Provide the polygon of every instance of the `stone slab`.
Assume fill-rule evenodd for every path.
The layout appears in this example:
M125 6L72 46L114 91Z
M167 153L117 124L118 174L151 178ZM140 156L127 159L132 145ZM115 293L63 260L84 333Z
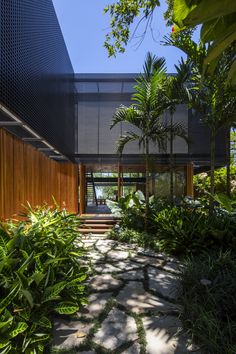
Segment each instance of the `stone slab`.
M114 264L104 263L106 264L96 264L94 268L95 271L99 273L115 273L120 271L120 268L117 267L115 262Z
M118 303L122 305L127 309L138 314L153 311L158 312L169 313L167 312L178 311L179 307L147 292L144 288L142 282L134 281L130 281L119 293L116 299L117 299Z
M136 325L135 321L132 317L128 316L123 312L115 308L110 311L107 318L103 322L101 327L98 332L94 335L93 341L109 350L114 350L121 345L130 341L136 341L138 338Z
M144 265L152 265L158 267L161 265L162 261L161 259L152 257L144 256L140 255L138 255L130 259L134 262Z
M93 319L97 317L103 310L108 300L112 295L112 293L94 293L96 294L91 294L88 298L88 304L81 309L81 312L78 313L78 316L87 317L85 318Z
M165 263L164 262L163 268L165 271L169 271L174 273L179 274L183 268L184 267L180 264L175 262L171 262L169 261Z
M150 289L171 300L177 300L181 293L181 289L180 284L176 276L165 271L152 267L148 267L148 279L149 289Z
M176 317L172 316L166 316L158 317L152 316L143 318L143 323L146 334L147 346L147 354L183 354L190 353L187 348L187 339L183 336L178 337L177 334L181 327L181 323Z
M158 258L163 260L167 257L163 254L161 253L158 253L150 249L146 249L141 247L138 247L137 250L138 255L152 257Z
M106 291L113 290L120 287L122 285L122 281L114 278L109 274L104 274L100 275L96 275L91 278L90 277L89 285L93 290L98 291Z
M129 259L130 255L131 255L129 251L123 251L113 250L109 252L108 251L107 258L108 256L108 261L116 261L125 260Z
M144 275L143 270L137 269L139 270L135 270L127 271L123 273L117 274L117 278L119 279L126 280L144 280Z
M136 269L140 268L144 265L136 263L131 261L132 260L123 260L125 261L111 262L111 264L112 264L121 270L127 271Z
M54 346L61 349L66 349L66 348L70 349L81 344L85 339L89 331L92 326L92 324L84 323L78 320L79 321L67 321L60 319L55 319L54 323L53 334L53 346Z

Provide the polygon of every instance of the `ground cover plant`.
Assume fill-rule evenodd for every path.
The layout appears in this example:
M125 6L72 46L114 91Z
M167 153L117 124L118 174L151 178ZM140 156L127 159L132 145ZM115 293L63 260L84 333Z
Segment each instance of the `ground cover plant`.
M235 295L236 289L236 280L235 276L236 268L236 255L231 252L217 252L205 253L199 256L188 258L185 263L182 274L180 276L183 288L183 293L181 297L183 308L181 318L184 328L193 340L199 344L204 353L215 354L234 354L236 351L236 299Z
M236 352L236 302L235 298L236 284L235 278L236 264L236 214L235 210L236 200L228 198L225 194L214 195L215 205L214 214L209 213L209 209L192 200L186 200L178 201L174 207L166 201L158 201L153 198L150 205L148 233L144 231L144 197L139 193L127 196L118 203L113 203L112 207L121 218L120 226L116 227L111 233L112 237L122 242L133 243L169 254L179 256L184 266L179 276L183 291L181 296L182 308L180 315L184 328L192 342L199 345L202 353L213 354L232 354Z
M109 206L116 215L121 217L119 226L111 232L111 237L117 238L121 241L126 242L136 243L141 246L152 248L157 251L162 251L166 253L182 256L189 254L199 253L205 250L210 249L219 248L223 250L231 249L236 251L236 218L235 213L228 209L228 205L223 208L217 207L213 214L209 214L209 210L198 203L187 199L179 200L174 207L166 200L161 200L151 197L149 201L149 209L147 231L143 232L145 221L144 213L145 207L145 199L141 192L137 192L120 199L119 203L109 202ZM222 194L216 197L218 203L222 200Z
M0 230L0 350L1 354L12 353L46 353L45 349L50 342L53 315L68 315L77 312L82 304L86 303L85 287L84 283L88 269L82 265L81 258L84 254L84 250L75 243L78 238L78 218L74 215L68 214L65 210L53 209L45 206L36 210L29 208L26 221L0 223Z

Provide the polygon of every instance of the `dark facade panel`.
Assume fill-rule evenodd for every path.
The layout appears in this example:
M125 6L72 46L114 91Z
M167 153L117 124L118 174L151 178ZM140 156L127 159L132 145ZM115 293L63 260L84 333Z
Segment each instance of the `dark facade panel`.
M26 123L53 146L65 155L73 154L75 149L75 138L74 79L73 70L53 5L51 0L0 0L0 81L0 102Z
M189 154L194 157L201 166L201 156L206 158L208 155L208 165L210 160L210 129L204 124L199 115L195 113L193 114L191 110L189 110L189 137L190 141L189 148ZM216 139L216 165L224 165L226 162L226 129L220 129L217 134Z
M123 104L128 106L132 103L131 98L138 74L75 74L75 81L78 91L77 95L78 111L78 149L75 157L78 162L86 163L86 161L93 163L99 162L104 163L111 163L117 161L115 142L118 138L121 132L123 134L131 128L124 125L118 126L111 132L109 126L116 108ZM201 122L201 117L194 114L183 105L179 105L176 109L173 120L175 122L182 123L186 128L190 142L188 146L185 141L179 138L175 138L174 144L175 164L184 164L192 162L197 166L207 169L210 163L210 130ZM216 166L221 166L225 165L226 159L226 135L223 129L217 134L216 145ZM123 163L141 163L142 158L139 150L137 144L133 143L125 148L123 156ZM169 163L169 147L167 143L167 148L164 155L154 146L149 147L151 154L156 155L156 163ZM170 119L168 111L164 115L166 119Z

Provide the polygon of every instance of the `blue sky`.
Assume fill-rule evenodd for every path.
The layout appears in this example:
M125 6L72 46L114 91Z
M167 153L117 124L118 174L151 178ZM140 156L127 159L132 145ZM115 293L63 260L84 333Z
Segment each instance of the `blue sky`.
M153 22L153 32L155 35L155 41L152 37L151 31L148 32L142 44L138 47L136 44L137 40L132 40L129 44L125 53L119 55L115 58L109 58L103 44L105 36L109 29L109 15L103 15L103 8L109 3L114 2L110 0L53 0L54 5L64 37L75 72L82 73L126 73L141 72L146 53L149 51L159 56L164 56L166 59L168 72L174 72L174 64L178 62L182 54L178 49L171 47L164 47L159 44L165 34L170 33L171 29L166 27L162 15L164 8L157 8Z

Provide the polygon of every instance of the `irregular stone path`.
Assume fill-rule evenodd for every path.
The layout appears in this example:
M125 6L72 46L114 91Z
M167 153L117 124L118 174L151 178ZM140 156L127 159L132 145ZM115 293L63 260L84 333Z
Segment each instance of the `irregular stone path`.
M177 299L181 296L181 290L178 280L178 273L181 265L177 260L134 246L119 243L113 240L108 240L105 235L92 235L83 236L83 242L88 251L86 262L93 268L92 275L88 281L90 292L88 303L75 319L68 320L56 319L54 331L54 348L59 348L61 352L74 354L78 353L91 354L99 353L126 354L178 354L191 353L186 336L178 335L182 327L178 317L180 306Z

